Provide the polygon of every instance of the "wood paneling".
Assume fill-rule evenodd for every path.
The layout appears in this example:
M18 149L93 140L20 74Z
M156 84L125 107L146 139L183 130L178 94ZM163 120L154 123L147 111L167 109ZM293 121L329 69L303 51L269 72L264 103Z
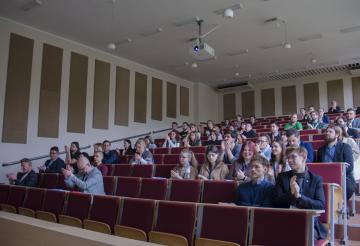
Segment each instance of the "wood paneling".
M230 119L234 118L236 110L236 97L235 93L231 93L229 94L224 94L223 97L223 104L224 120L229 119Z
M261 90L261 99L262 111L262 115L263 117L268 116L274 116L275 114L275 92L274 88L269 88L271 89L265 89Z
M177 91L176 84L169 82L167 82L167 117L172 118L176 118L177 114L177 110L176 112L177 106Z
M109 129L108 123L109 111L109 98L110 76L110 64L106 62L95 60L94 88L93 111L93 128L100 129Z
M155 78L152 78L152 102L151 106L152 110L151 119L160 121L162 120L162 116L163 88L163 81L159 79Z
M287 86L281 88L282 98L282 113L283 115L287 115L292 114L297 112L296 92L296 86Z
M44 43L43 48L42 67L41 78L40 95L39 106L38 132L38 136L40 137L59 138L59 126L60 104L61 85L62 65L63 53L63 49L50 45Z
M187 116L189 116L189 88L181 86L180 87L180 115Z
M136 72L135 75L135 87L134 108L134 122L145 123L146 123L147 103L147 75Z
M68 106L68 110L67 131L77 133L85 133L86 107L87 78L88 68L88 57L83 55L72 52L71 55L70 68L69 89Z
M352 80L352 85L353 101L353 106L355 107L359 107L360 105L360 77L353 77Z
M12 33L10 36L10 43L8 61L6 85L3 122L2 137L2 142L13 143L27 143L27 128L28 122L29 102L33 54L34 40Z
M115 105L115 115L114 120L115 125L128 126L129 118L129 97L130 75L130 71L127 69L117 66L116 69L116 84Z
M242 113L243 117L250 117L255 115L255 98L254 91L250 91L246 92L242 92Z
M343 110L344 106L344 97L343 84L343 80L341 79L337 79L339 80L335 80L327 81L327 87L328 103L330 106L331 100L336 100L339 107L340 106Z
M304 95L304 104L305 108L308 108L310 106L316 107L314 108L317 109L320 107L319 94L319 85L316 81L316 83L311 83L305 84L303 85Z

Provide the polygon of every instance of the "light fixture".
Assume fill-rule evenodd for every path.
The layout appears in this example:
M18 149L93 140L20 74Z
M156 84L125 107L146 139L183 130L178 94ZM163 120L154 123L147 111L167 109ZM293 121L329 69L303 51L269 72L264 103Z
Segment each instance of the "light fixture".
M191 67L195 69L196 68L198 67L198 64L195 62L194 61L191 65Z
M113 27L114 23L113 25L114 19L114 9L116 0L111 0L112 7L110 28L110 36L113 36ZM109 44L108 42L107 48L110 50L116 50L116 46L115 42L110 42Z
M317 63L317 59L315 58L313 53L311 51L310 53L310 62L313 64Z
M312 58L311 61L311 63L315 64L316 62L317 64L317 60L314 58Z
M116 48L116 44L112 42L110 42L107 46L107 48L111 50L115 50Z
M284 37L283 48L290 49L292 46L290 42L288 41L287 26L287 21L285 20L283 20L284 26Z
M236 72L235 75L237 77L240 75L239 72Z
M234 17L234 11L230 8L228 8L224 10L223 16L226 18L230 19Z
M292 43L286 42L283 43L283 48L290 49L292 47L291 44Z

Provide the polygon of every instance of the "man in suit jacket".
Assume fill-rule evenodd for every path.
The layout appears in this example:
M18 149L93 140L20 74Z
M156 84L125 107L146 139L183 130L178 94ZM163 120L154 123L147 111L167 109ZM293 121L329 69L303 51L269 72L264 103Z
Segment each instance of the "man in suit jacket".
M336 124L342 127L344 127L344 128L349 136L353 138L359 138L360 136L359 131L357 129L353 128L349 128L345 119L346 118L340 117L338 117L336 121Z
M317 162L347 162L346 171L346 187L347 199L350 199L355 190L355 182L353 174L354 161L351 146L338 140L341 130L340 126L329 125L326 132L326 144L319 149L317 153Z
M347 126L352 129L356 129L358 132L360 129L360 119L358 118L356 118L356 112L353 108L349 108L347 111L346 118L347 116Z
M307 151L307 157L306 162L309 163L313 162L313 147L311 143L309 143L301 141L299 131L293 128L289 128L291 129L286 130L286 134L288 143L288 146L293 147L304 147Z
M9 180L10 184L25 186L36 187L38 183L38 177L36 173L32 169L32 164L30 160L30 159L25 158L20 161L21 165L21 170L23 171L16 174L18 175L12 174L8 174L6 175Z
M60 158L59 157L59 150L57 146L53 146L50 150L50 159L47 160L44 164L44 165L39 167L39 171L45 172L48 173L62 173L62 168L65 168L65 162Z
M309 172L306 167L307 152L305 148L301 147L289 147L286 151L288 162L292 170L285 172L279 174L277 178L274 193L274 203L275 207L285 208L314 209L323 210L325 207L325 196L324 194L322 177ZM327 235L327 230L323 225L319 223L318 218L315 218L314 225L314 233L315 239L324 239Z

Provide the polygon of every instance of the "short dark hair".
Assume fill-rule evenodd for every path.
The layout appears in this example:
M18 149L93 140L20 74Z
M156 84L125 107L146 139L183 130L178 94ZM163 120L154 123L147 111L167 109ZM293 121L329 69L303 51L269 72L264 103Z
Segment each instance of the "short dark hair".
M275 125L278 127L279 127L279 124L275 121L270 124L270 125L274 124Z
M251 165L253 162L257 162L264 166L265 167L269 168L268 167L270 166L270 162L264 157L260 155L254 155L250 162Z
M24 163L25 162L30 164L28 165L32 165L31 160L28 158L22 158L20 161L20 163Z
M271 144L271 140L269 135L265 133L261 133L258 137L258 138L261 137L265 137L269 144L270 142Z
M231 137L235 139L236 137L237 139L237 132L235 131L226 130L224 134L224 136L227 134L231 136Z
M56 151L58 153L59 152L59 148L56 146L54 146L50 148L50 151Z
M351 111L355 112L357 111L353 108L349 108L345 111L347 112Z
M298 138L300 135L299 131L298 130L294 128L289 128L291 129L286 130L286 135L289 139L290 136L294 136Z
M105 140L104 139L103 144L108 143L111 145L110 141L109 140Z
M172 122L172 124L178 125L178 123L176 122Z
M307 148L301 147L288 147L286 150L285 155L288 156L289 154L294 152L303 157L305 161L307 158L308 153L306 149Z

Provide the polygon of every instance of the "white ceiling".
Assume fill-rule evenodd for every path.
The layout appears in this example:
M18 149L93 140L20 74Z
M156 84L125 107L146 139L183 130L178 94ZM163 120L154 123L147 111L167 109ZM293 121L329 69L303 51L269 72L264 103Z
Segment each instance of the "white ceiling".
M201 82L214 86L236 80L245 80L250 73L252 78L261 77L270 73L285 73L302 70L306 68L327 64L359 62L360 56L360 30L344 34L339 30L360 25L360 0L241 0L245 8L235 11L234 19L225 19L213 11L231 6L241 1L235 0L117 0L113 6L112 0L41 0L43 4L26 11L20 8L33 0L0 0L0 16L14 20L117 55L195 82ZM223 26L204 39L215 49L217 59L198 63L198 69L190 68L193 60L189 54L190 43L186 41L197 34L196 22L178 27L175 23L183 23L197 16L204 19L204 33L219 23ZM280 47L267 49L261 47L284 42L284 27L276 28L265 25L263 21L273 17L279 17L287 21L288 39L292 44L291 50ZM112 41L120 42L129 37L134 42L118 45L116 51L107 50L107 44ZM320 33L323 38L307 41L301 41L297 39ZM245 49L250 51L246 54L231 57L227 54L240 51ZM164 31L145 37L141 34L154 32L160 26ZM318 61L315 65L311 63L312 56Z

